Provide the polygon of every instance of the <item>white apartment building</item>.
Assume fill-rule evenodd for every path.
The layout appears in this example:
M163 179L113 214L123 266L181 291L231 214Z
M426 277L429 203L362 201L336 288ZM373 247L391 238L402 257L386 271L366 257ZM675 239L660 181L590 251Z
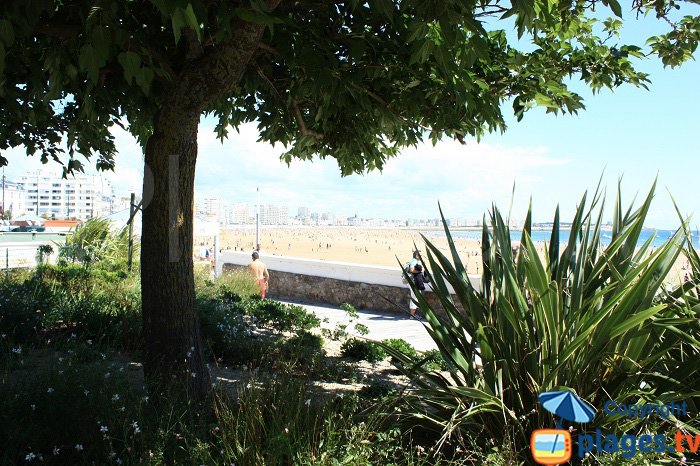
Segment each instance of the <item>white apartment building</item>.
M267 225L286 225L289 223L288 210L288 206L282 206L271 204L260 206L260 223Z
M251 214L251 208L248 204L239 203L235 204L226 205L224 211L224 223L229 225L234 224L249 224L254 222L254 215Z
M78 174L65 179L57 173L40 170L26 173L19 179L24 188L26 197L23 214L34 214L51 218L73 218L81 220L107 215L113 213L114 196L111 183L102 176Z
M25 209L26 193L23 186L20 184L2 179L2 197L0 200L0 214L2 213L9 212L13 218L25 213Z

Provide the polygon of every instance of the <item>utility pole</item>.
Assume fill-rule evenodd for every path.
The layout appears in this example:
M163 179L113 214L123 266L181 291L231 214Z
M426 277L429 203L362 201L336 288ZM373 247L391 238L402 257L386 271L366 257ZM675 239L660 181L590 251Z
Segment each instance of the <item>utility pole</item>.
M3 220L6 215L5 206L5 180L6 182L5 173L5 167L3 167L2 170L2 216Z
M130 214L128 228L128 271L131 272L132 271L133 255L133 221L135 213L135 193L131 193L130 200Z
M140 200L136 205L135 198L135 193L131 193L130 200L130 214L128 222L128 271L131 272L132 270L133 258L133 225L134 219L139 210L142 210L142 206L143 200Z
M40 172L41 171L37 170L37 187L36 210L36 215L39 216L39 205L40 201L39 186L39 182Z

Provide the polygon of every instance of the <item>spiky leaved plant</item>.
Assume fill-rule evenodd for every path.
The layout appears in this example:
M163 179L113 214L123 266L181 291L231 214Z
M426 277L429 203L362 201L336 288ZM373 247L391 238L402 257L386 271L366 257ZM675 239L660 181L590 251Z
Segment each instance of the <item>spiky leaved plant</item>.
M442 430L444 439L458 439L463 435L478 435L499 441L506 436L525 453L532 429L555 426L551 415L538 404L538 393L567 387L598 408L610 399L623 403L692 399L700 363L700 349L697 314L688 307L672 306L658 297L664 281L681 252L685 239L681 231L653 251L651 239L636 247L654 192L655 183L639 209L622 209L619 187L614 210L610 245L602 246L604 196L597 189L588 208L585 194L576 210L567 244L560 244L560 215L557 207L548 248L541 255L531 240L531 209L527 214L518 252L514 254L510 229L495 206L485 220L482 235L483 272L479 289L472 285L445 224L451 259L425 238L428 261L434 276L433 288L444 313L442 318L420 293L417 301L427 320L427 329L449 365L449 374L429 370L399 352L386 348L418 388L409 395L409 417ZM639 420L623 421L619 417L598 415L593 425L604 428L613 423L623 430Z

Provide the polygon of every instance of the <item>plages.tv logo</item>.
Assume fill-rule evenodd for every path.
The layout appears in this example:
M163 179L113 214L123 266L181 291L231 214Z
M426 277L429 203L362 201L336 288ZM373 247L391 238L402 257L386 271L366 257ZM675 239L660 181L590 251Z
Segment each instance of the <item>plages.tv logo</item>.
M564 419L572 422L585 423L591 422L595 416L596 410L573 392L564 390L565 391L544 392L539 395L540 404L558 418L554 429L539 429L532 432L530 443L532 456L535 462L547 466L552 466L568 462L572 454L572 441L570 432L561 428Z

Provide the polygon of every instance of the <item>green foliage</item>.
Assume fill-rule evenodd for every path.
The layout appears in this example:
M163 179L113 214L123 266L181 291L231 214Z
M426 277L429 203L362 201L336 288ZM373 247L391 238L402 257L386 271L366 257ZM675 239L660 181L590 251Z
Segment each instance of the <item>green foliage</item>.
M38 265L42 265L54 251L51 245L46 244L38 247L37 250L36 258Z
M320 326L320 320L314 315L308 312L301 306L290 304L286 304L276 301L267 299L263 300L253 296L246 303L246 307L247 311L252 318L254 324L259 327L267 327L279 332L297 332L303 330L308 330Z
M380 345L375 342L354 338L345 341L341 346L341 352L342 356L357 360L365 360L369 362L376 362L384 359L387 355L384 349Z
M381 343L397 351L399 351L409 357L416 357L418 353L412 345L403 339L399 338L395 338L393 339L384 339Z
M306 331L301 331L297 335L277 341L273 351L267 355L269 365L282 373L308 376L318 374L324 369L325 357L325 352L323 349L323 338Z
M140 297L137 282L114 273L102 271L91 271L80 266L55 266L45 265L38 268L33 275L9 277L0 281L0 301L3 305L0 315L0 331L7 336L3 339L11 345L42 345L45 339L57 342L76 337L96 344L111 345L123 350L140 348L141 334Z
M112 231L112 224L108 219L92 218L78 225L73 233L67 236L65 244L59 245L58 263L63 264L78 263L86 267L99 262L114 264L121 264L125 271L128 252L128 231L126 227L118 231Z
M449 376L431 371L389 347L387 351L419 387L412 401L411 414L441 430L447 436L462 437L478 432L496 439L511 431L514 445L526 446L531 430L553 425L552 415L538 405L538 393L567 387L598 408L610 399L624 403L688 400L689 406L697 407L696 387L700 381L698 309L664 303L663 283L682 249L684 237L681 231L653 252L650 241L635 249L653 194L653 187L639 208L623 209L619 194L614 207L611 243L603 249L600 245L603 197L596 192L588 209L584 195L572 223L569 244L559 245L559 216L556 212L550 243L542 259L529 236L532 215L528 212L518 254L514 257L508 224L495 207L482 231L483 272L480 290L472 287L446 226L445 230L452 254L449 259L426 239L430 268L434 273L434 288L447 317L441 320L422 296L417 297L429 324L428 330L448 364ZM643 421L612 416L598 416L593 425L626 430ZM450 283L456 294L453 300L446 285Z
M283 160L335 157L344 174L382 168L386 159L397 155L399 149L428 137L433 141L445 137L460 139L506 128L500 106L511 99L516 116L537 104L552 112L575 112L583 108L582 98L566 86L572 75L577 75L593 89L614 88L626 83L644 87L648 76L633 69L631 58L643 56L642 44L619 44L620 19L599 20L602 11L591 4L529 0L506 5L476 4L447 0L437 5L414 2L346 2L333 5L313 0L272 8L262 0L230 6L224 2L164 0L84 4L74 0L58 2L3 1L0 15L0 105L5 111L0 122L0 148L24 146L29 153L63 162L66 172L84 169L76 153L87 158L96 153L98 169L112 169L116 152L110 128L128 121L128 128L144 146L152 131L157 110L170 99L186 100L198 112L214 114L218 119L217 135L225 138L230 127L257 120L263 141L279 142L290 148ZM671 0L632 5L640 13L658 17L670 32L650 38L651 52L660 56L664 64L675 66L691 58L697 47L700 24L697 14L676 12L681 5ZM603 1L608 13L621 18L622 6L617 0ZM508 41L507 31L515 24L519 40ZM221 76L215 72L222 66L235 71ZM0 155L0 166L8 162Z
M442 355L439 350L433 349L425 352L420 356L419 360L423 361L423 365L427 370L438 371L444 371L448 370L448 367L444 357Z
M369 385L365 385L361 388L359 392L359 396L364 398L377 399L385 398L391 396L397 395L397 389L395 385L384 381L372 381Z

